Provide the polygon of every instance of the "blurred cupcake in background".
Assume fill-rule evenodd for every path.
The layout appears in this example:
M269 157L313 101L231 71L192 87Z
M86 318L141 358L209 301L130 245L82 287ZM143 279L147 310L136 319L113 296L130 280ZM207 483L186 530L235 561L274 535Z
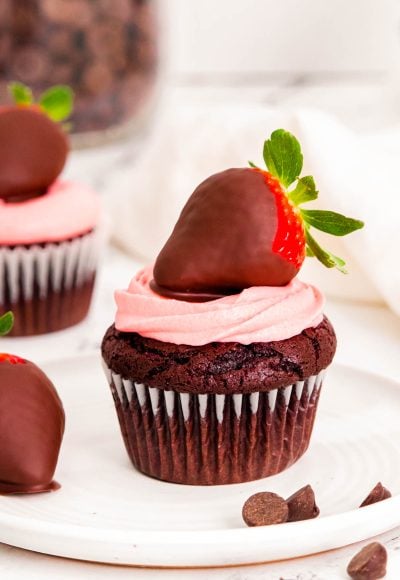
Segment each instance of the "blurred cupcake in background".
M47 90L35 105L30 89L18 83L9 86L16 104L0 108L0 309L14 311L15 322L11 335L18 336L36 335L64 329L80 322L86 317L90 305L104 228L99 227L101 216L100 200L96 194L81 184L62 180L59 176L65 164L69 150L67 126L62 124L72 111L74 94L68 87L60 86Z

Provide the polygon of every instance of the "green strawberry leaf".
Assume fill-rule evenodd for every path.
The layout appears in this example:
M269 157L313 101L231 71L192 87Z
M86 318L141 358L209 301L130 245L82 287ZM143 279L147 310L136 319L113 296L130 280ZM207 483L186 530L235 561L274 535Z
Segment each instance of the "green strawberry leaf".
M307 246L318 260L325 266L328 268L334 268L338 269L341 273L347 274L347 270L345 268L345 261L326 250L321 247L309 232L307 227L305 232L306 238Z
M311 176L304 176L306 177L299 178L296 186L293 190L288 192L288 195L291 201L297 206L303 203L306 203L314 200L318 198L318 192L316 188L314 178Z
M299 143L295 137L290 133L282 129L278 129L272 133L269 140L265 141L263 153L265 163L270 173L279 179L284 187L289 187L299 176L301 172L303 163L303 157Z
M8 90L14 101L18 105L31 105L33 102L33 95L31 89L27 86L21 83L17 82L13 82L8 85Z
M248 165L252 168L256 169L260 169L251 161L248 161Z
M335 236L344 236L364 227L364 223L362 221L347 217L335 212L319 210L305 210L301 209L301 215L307 224L319 230Z
M41 107L50 119L56 122L62 121L69 117L73 110L74 94L70 87L62 85L57 85L50 88L43 93L40 98L39 103Z
M315 254L314 253L308 245L306 245L306 257L315 257Z
M4 336L10 332L13 326L14 322L14 317L13 312L9 311L0 317L0 336Z

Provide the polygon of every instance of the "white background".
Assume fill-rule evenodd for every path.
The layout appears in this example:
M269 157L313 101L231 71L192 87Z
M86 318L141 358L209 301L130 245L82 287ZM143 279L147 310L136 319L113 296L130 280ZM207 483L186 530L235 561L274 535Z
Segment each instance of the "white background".
M169 25L169 61L171 73L182 78L194 77L209 74L215 75L215 81L223 80L226 75L265 73L306 72L318 73L325 72L385 71L397 66L397 62L400 58L400 3L395 0L181 0L159 0L163 5Z

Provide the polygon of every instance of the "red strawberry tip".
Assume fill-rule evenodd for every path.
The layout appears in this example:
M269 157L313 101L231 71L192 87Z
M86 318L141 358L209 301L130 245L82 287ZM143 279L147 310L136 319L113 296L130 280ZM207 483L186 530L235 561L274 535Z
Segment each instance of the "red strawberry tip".
M0 353L0 363L7 362L8 362L13 365L21 364L25 364L27 363L26 359L19 357L19 356L7 353Z

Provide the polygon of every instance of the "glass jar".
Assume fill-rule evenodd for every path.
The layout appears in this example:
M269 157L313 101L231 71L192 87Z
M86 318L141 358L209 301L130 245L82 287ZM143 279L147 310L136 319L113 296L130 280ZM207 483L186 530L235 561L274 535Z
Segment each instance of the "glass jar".
M158 27L156 0L0 0L0 98L3 102L8 100L6 87L9 81L19 81L30 86L36 96L51 85L67 84L75 91L75 109L71 118L72 132L81 134L104 133L124 127L141 113L154 88L158 64Z

